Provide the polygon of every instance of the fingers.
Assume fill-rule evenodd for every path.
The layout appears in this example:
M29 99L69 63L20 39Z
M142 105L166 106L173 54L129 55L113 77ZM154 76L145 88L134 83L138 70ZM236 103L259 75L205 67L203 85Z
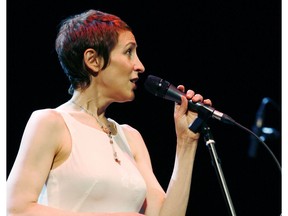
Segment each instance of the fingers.
M204 102L203 103L207 105L212 106L212 101L210 99L206 99L202 101Z
M187 90L186 94L186 98L189 100L191 100L196 103L198 102L202 102L207 105L210 106L212 106L212 101L209 99L204 99L202 95L197 93L197 95L194 91L190 89L188 90ZM182 85L180 85L176 88L179 90L183 92L185 91L185 87Z
M192 98L192 101L195 102L202 102L203 100L203 96L199 94L195 94Z

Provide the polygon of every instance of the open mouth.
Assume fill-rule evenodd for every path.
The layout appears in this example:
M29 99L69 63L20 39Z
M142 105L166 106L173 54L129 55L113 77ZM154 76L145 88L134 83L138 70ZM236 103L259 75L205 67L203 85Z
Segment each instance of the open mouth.
M139 78L133 78L135 79L131 79L130 82L133 83L133 90L136 90L137 87L136 82L137 82Z
M129 81L135 84L138 80L140 78L133 78L135 79L132 79Z

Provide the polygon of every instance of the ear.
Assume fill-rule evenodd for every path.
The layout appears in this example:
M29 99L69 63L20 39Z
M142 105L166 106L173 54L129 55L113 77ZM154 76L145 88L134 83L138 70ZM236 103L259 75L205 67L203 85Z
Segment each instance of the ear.
M96 73L100 71L103 65L102 64L102 58L98 56L98 54L94 49L90 48L89 48L85 50L83 58L85 65L90 71Z

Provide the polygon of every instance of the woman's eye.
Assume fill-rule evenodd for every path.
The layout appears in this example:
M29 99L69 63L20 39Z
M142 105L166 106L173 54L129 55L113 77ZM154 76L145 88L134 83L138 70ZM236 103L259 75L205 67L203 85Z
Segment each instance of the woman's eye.
M132 55L132 49L129 49L125 52L130 56Z

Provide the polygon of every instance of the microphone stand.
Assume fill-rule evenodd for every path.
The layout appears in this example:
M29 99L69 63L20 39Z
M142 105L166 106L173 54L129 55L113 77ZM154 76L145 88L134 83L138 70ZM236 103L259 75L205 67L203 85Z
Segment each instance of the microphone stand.
M202 131L204 135L204 139L209 150L210 155L212 159L213 164L218 178L219 182L221 185L222 191L226 201L227 205L229 209L230 213L231 216L236 216L235 210L232 202L228 188L226 182L221 166L219 156L218 158L217 152L215 146L215 142L213 138L212 134L209 127L205 124L204 123L202 130Z
M214 140L211 132L209 127L207 126L206 121L209 117L206 113L198 113L198 117L195 120L189 127L189 129L195 133L200 132L202 132L204 136L204 139L208 148L210 155L212 159L213 165L215 169L220 185L222 189L223 194L231 216L236 216L235 210L230 195L226 182L222 169L220 162L215 146L215 140Z

